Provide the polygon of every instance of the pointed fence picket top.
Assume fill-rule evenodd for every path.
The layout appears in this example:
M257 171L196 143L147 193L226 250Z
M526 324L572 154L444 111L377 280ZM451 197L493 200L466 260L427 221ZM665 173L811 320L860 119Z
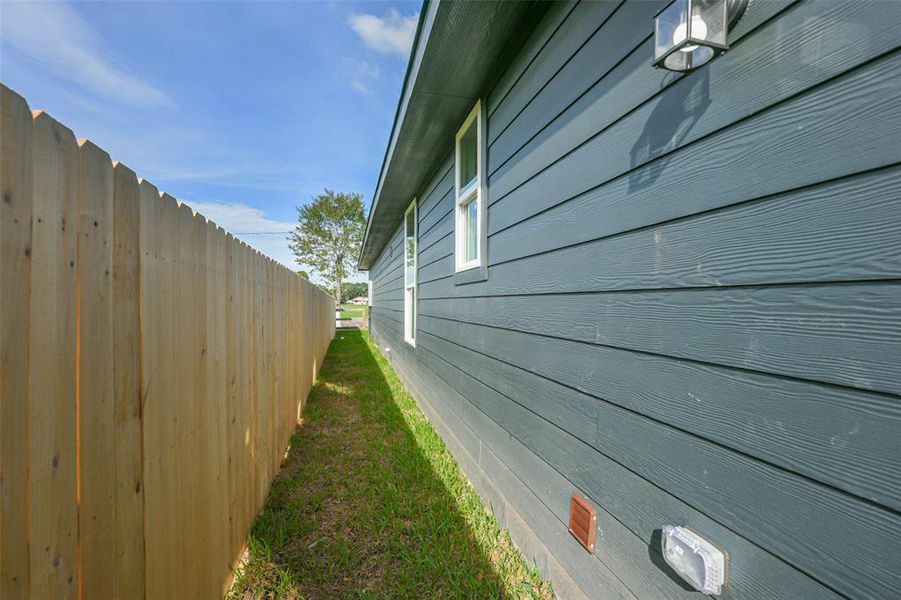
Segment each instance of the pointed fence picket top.
M0 359L0 598L83 597L210 598L224 595L256 515L261 508L333 333L332 298L143 179L88 140L76 141L73 133L44 112L31 113L25 100L3 85L0 96Z

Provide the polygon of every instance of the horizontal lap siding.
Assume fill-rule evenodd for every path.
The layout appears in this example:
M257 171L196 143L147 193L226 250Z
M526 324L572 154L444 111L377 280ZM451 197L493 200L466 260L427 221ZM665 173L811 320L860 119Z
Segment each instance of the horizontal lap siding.
M562 587L601 597L677 598L687 595L659 556L659 528L668 523L689 525L725 548L731 559L726 598L891 597L901 585L901 561L892 542L901 532L901 380L897 366L901 355L901 176L897 148L901 147L901 61L896 30L899 3L817 2L755 2L731 36L732 50L702 69L682 76L651 69L653 2L589 2L560 5L549 11L488 97L488 281L455 286L453 275L453 147L420 196L419 314L416 350L404 343L400 227L374 267L373 331L475 484L527 554ZM599 509L599 548L590 561L566 532L569 493L580 489Z

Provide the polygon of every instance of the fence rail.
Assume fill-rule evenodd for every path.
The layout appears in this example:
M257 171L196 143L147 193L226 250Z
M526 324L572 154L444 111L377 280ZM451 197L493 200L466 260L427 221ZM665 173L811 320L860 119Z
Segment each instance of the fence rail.
M43 112L31 113L25 100L4 86L0 92L0 535L0 598L206 598L224 595L254 518L261 508L334 331L334 302L328 295L154 187L89 141L77 141L71 131Z

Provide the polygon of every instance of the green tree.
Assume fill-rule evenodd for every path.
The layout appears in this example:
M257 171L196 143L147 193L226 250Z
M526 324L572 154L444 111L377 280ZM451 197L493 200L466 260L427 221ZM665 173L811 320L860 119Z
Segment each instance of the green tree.
M357 193L337 193L332 190L326 189L308 204L298 207L298 223L290 238L290 246L299 264L308 267L317 273L325 284L334 288L334 298L340 303L342 295L342 282L356 271L356 260L359 255L365 228L365 217L362 195Z
M365 282L349 282L344 285L342 292L343 296L341 302L345 303L356 297L367 296L368 292L368 284Z
M310 279L309 274L306 270L301 269L297 271L297 272L300 277L305 280L309 280Z

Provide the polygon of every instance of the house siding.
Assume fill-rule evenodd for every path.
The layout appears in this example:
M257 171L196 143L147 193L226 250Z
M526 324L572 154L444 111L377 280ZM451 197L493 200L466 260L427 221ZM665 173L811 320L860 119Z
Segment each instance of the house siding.
M652 69L652 19L662 2L589 2L554 4L486 97L488 154L488 278L483 282L457 286L454 279L452 138L435 156L439 165L419 195L418 329L415 349L403 341L402 223L369 272L373 285L372 333L501 522L564 596L663 598L695 597L665 565L659 553L659 531L666 524L687 525L727 550L730 563L725 598L890 598L901 588L901 368L901 89L900 2L755 2L729 38L733 49L697 72L682 76ZM598 507L597 554L588 555L567 532L569 497L575 489Z

